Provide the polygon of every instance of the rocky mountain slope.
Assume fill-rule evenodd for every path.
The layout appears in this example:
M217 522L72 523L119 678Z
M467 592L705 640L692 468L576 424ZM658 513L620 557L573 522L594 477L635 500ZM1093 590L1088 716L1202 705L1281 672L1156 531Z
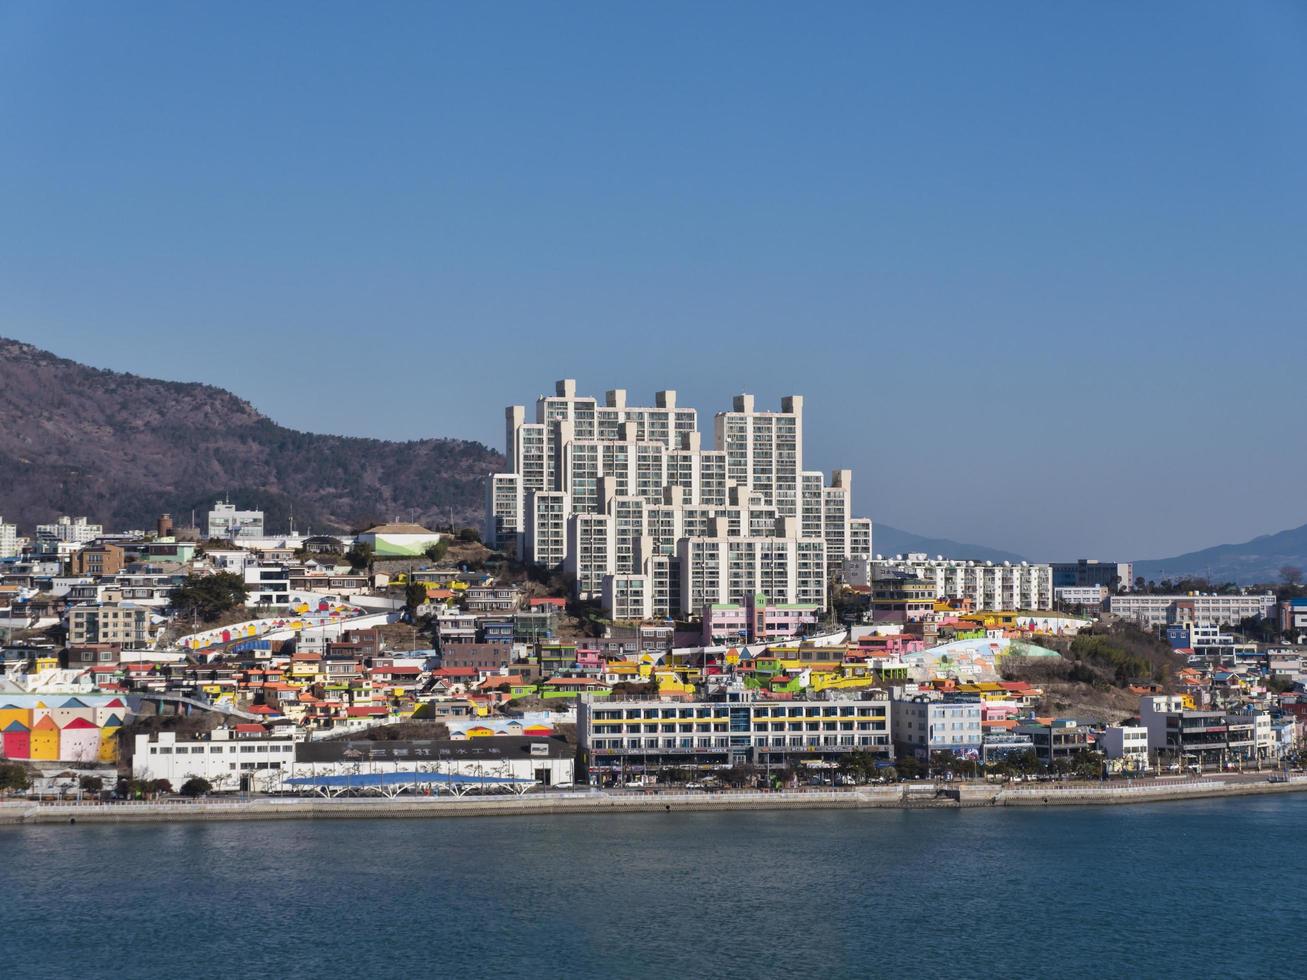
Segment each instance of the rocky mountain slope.
M293 508L297 528L347 529L394 517L433 525L481 523L485 474L503 467L503 457L479 443L449 438L399 442L306 433L280 426L228 391L202 384L161 381L91 368L16 341L0 339L0 515L25 531L62 513L83 514L114 529L151 526L159 512L173 512L178 524L188 522L192 508L202 513L226 493L234 503L265 509L269 530L283 530Z

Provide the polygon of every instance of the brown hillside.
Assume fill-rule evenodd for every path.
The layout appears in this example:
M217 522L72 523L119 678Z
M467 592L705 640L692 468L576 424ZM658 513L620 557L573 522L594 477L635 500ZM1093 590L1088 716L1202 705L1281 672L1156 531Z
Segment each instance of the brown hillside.
M265 509L269 529L282 530L292 507L298 527L346 529L397 516L435 525L480 523L484 477L504 465L501 456L479 443L449 438L399 442L306 433L283 428L228 391L202 384L163 381L91 368L15 341L0 339L0 515L25 529L63 513L84 514L112 528L149 527L160 512L172 512L181 524L194 508L203 514L215 499L229 492L233 503Z

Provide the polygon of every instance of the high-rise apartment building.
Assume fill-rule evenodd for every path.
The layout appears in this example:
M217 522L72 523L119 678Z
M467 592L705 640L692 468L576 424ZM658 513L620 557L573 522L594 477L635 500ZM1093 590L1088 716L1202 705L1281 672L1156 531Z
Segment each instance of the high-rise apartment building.
M5 523L0 516L0 559L14 557L19 554L17 541L18 537L16 525Z
M826 604L827 567L850 556L870 556L871 521L852 517L852 473L837 469L828 487L821 473L803 471L803 398L784 397L780 411L758 411L752 395L736 395L731 410L715 416L715 447L704 448L695 409L678 406L675 390L658 391L653 407L629 405L625 389L608 390L603 400L577 394L575 381L565 380L537 400L535 422L528 422L525 407L507 408L505 446L511 472L491 475L487 486L486 535L489 544L516 550L523 560L573 574L579 598L601 598L610 615L624 619L701 615L704 604L739 602L763 593L770 602Z

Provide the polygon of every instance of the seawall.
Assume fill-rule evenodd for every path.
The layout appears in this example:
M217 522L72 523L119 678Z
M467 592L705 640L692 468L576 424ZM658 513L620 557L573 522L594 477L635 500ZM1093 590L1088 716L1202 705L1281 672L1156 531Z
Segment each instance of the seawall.
M902 784L884 787L770 792L744 791L712 793L692 792L609 793L597 792L560 792L516 796L360 798L330 799L311 797L112 803L38 803L23 801L0 803L0 825L67 823L113 823L304 819L423 818L543 814L804 809L896 809L1092 805L1116 805L1190 799L1274 794L1307 790L1307 775L1277 783L1212 779L1127 785L1059 784L1007 787L984 784Z

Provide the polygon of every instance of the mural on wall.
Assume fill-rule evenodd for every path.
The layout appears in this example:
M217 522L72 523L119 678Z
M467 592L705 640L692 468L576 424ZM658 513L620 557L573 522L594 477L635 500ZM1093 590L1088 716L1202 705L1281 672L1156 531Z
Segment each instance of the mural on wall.
M131 716L131 709L121 697L81 697L61 699L28 698L0 702L0 757L16 761L81 763L117 763L117 733Z

